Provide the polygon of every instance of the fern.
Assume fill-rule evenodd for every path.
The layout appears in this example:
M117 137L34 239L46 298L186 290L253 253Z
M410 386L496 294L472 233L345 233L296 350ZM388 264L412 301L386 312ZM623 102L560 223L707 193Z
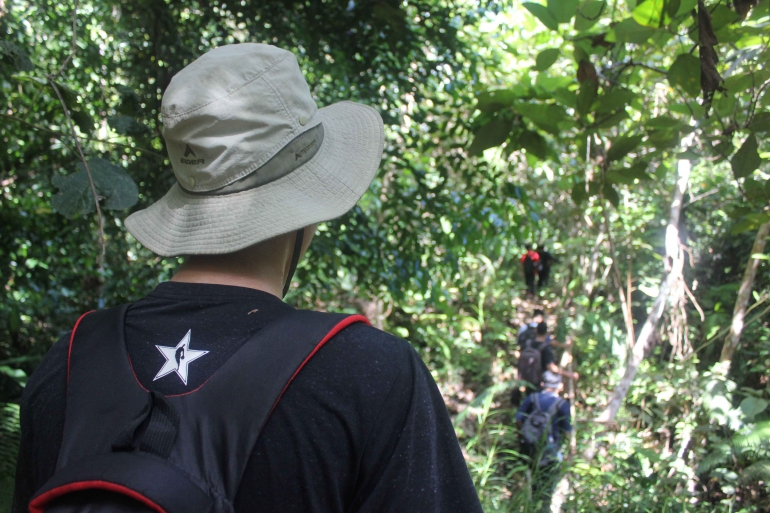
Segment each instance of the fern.
M15 404L8 404L0 403L0 481L7 479L13 479L15 473L16 461L19 448L20 439L19 406Z
M741 471L739 480L742 485L763 481L766 483L770 482L770 460L761 460L753 463Z

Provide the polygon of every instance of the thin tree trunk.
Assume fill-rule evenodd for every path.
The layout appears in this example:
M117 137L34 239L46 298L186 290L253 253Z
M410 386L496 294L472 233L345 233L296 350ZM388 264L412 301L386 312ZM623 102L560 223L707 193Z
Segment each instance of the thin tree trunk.
M752 256L763 253L765 248L767 239L770 234L770 221L761 225L757 233L747 265L744 274L735 305L730 330L723 347L720 359L721 362L730 362L740 342L742 331L744 327L744 320L747 308L757 271L760 261Z
M613 392L609 402L597 419L600 422L613 422L620 407L628 392L636 374L666 306L671 290L682 272L684 257L680 244L678 227L682 204L683 195L688 185L690 173L690 162L686 160L679 160L677 168L677 180L671 204L669 219L666 232L666 261L667 273L660 286L658 294L628 358L624 375Z
M610 249L613 270L616 283L626 326L627 342L627 348L633 348L635 339L635 332L633 322L633 314L631 308L631 302L630 287L628 287L628 296L624 290L624 286L618 263L618 258L611 231L608 208L604 204L603 208L604 212L605 228ZM631 272L629 267L629 273Z

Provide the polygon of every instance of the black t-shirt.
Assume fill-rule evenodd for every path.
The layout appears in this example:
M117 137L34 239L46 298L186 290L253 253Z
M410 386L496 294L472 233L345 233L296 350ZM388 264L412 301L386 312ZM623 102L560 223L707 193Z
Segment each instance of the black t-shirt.
M542 269L550 269L552 263L556 260L554 256L549 252L541 250L537 252L539 256L539 264Z
M295 378L270 417L250 457L234 506L236 512L481 512L481 508L441 396L428 370L409 343L361 323L345 328L319 350ZM143 387L168 395L186 392L198 387L263 326L290 307L269 293L238 287L167 282L158 286L155 291L129 308L126 318L125 336L132 367ZM13 512L24 512L31 495L53 475L62 438L66 400L66 369L69 333L54 345L28 381L21 404L22 438L17 470ZM189 364L186 385L174 371L157 379L167 359L156 346L176 346L190 329L189 350L209 351Z

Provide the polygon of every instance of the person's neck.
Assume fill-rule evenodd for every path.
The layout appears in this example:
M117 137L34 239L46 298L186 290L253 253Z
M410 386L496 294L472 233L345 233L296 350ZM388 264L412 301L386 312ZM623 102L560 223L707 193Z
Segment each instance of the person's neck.
M236 269L224 267L211 267L207 265L201 265L197 263L185 262L170 280L174 282L214 284L244 287L264 291L281 298L283 286L283 276L268 272L259 273L249 272L242 272Z
M288 263L291 257L290 238L279 237L234 253L215 255L196 255L188 257L170 281L179 282L228 285L262 290L282 299L283 285L288 273Z

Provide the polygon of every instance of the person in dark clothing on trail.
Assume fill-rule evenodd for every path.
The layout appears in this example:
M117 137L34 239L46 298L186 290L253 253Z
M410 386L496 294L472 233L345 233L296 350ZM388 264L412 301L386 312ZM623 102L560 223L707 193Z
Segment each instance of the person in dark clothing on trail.
M552 495L560 476L561 463L563 459L561 448L565 435L572 430L569 402L561 398L559 394L563 388L561 376L547 370L543 375L542 391L528 396L516 414L516 421L521 433L521 452L530 460L530 472L532 483L532 500L542 513L550 511Z
M21 437L12 512L42 511L74 503L89 511L360 513L393 512L482 512L481 507L443 399L428 369L408 342L372 327L362 317L297 310L283 302L296 267L310 243L318 223L336 218L353 208L372 182L382 157L384 138L382 119L373 108L347 101L318 109L293 53L264 44L233 44L213 49L176 74L163 94L161 114L165 139L176 181L164 198L126 218L125 227L140 243L160 256L184 256L184 262L173 278L133 304L87 313L52 347L28 381L21 403ZM259 380L272 373L278 361L281 380ZM308 333L317 334L321 320L324 336L302 341ZM138 481L144 487L133 488L122 480ZM118 462L130 462L129 474ZM296 365L282 365L289 356Z
M520 354L517 369L517 378L530 384L528 386L514 388L511 397L511 401L514 406L519 404L523 393L525 397L540 390L540 385L543 373L547 371L575 380L579 378L578 373L561 369L555 362L555 358L552 347L553 342L548 343L548 325L544 322L540 322L534 330L530 328L518 336Z
M545 245L543 245L538 247L537 251L538 257L538 281L537 286L539 290L541 290L548 285L552 263L555 263L557 260L551 253L547 251Z
M545 312L541 309L535 309L532 314L531 321L522 325L519 329L518 334L520 335L524 333L528 328L537 328L538 324L545 320Z
M535 287L539 256L537 252L533 251L531 244L525 244L525 252L520 259L522 264L528 294L534 296L536 292Z
M520 337L529 329L535 330L539 323L544 321L545 317L545 312L541 309L534 309L532 316L532 320L528 323L524 324L519 328L518 335ZM556 340L549 334L547 334L545 342L552 347L564 349L568 348L571 344L569 342L563 343Z

